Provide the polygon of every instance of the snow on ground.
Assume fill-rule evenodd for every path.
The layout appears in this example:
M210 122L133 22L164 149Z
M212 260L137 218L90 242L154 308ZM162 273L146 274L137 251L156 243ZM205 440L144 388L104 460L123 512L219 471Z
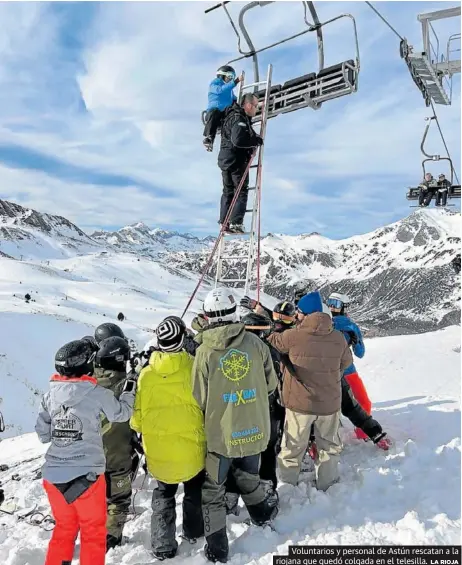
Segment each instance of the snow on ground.
M351 425L345 422L342 434L345 445L341 461L341 482L333 486L325 493L316 491L307 479L295 487L282 487L280 491L280 512L274 523L276 531L247 526L244 521L248 513L243 509L239 517L228 517L231 565L271 565L273 554L287 554L288 545L307 544L323 545L402 544L460 544L461 456L460 426L460 327L451 327L441 331L421 335L378 338L366 342L366 357L357 364L374 404L374 413L393 439L395 444L388 453L353 438ZM32 480L41 463L44 446L40 445L34 434L3 440L0 451L0 463L11 465L11 469L0 474L8 500L6 508L36 508L46 514L50 510L40 480ZM150 500L155 481L141 473L135 483L135 511L125 529L128 543L108 554L107 564L145 565L156 562L150 554ZM0 518L0 563L7 565L42 565L50 533L6 515ZM178 557L171 561L172 565L205 565L202 539L195 545L181 541ZM178 499L177 533L181 533L181 495ZM19 474L19 481L10 480L14 473Z
M177 270L171 270L163 263L126 253L107 252L46 261L18 261L0 257L0 393L0 407L7 424L6 437L32 431L41 393L47 388L49 379L54 370L54 355L58 348L68 341L92 334L98 325L105 322L117 322L129 338L134 339L141 349L152 336L153 329L167 315L181 315L198 279L195 275ZM188 324L199 310L210 285L203 284L185 319ZM275 305L276 299L262 295L265 304ZM127 318L122 322L118 322L117 315L122 311ZM28 305L23 298L28 292L33 300ZM235 291L236 298L242 297L242 291Z

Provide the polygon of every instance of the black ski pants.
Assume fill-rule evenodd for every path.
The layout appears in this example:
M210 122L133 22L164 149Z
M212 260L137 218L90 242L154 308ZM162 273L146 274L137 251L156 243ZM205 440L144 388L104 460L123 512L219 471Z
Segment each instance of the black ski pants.
M221 127L224 115L224 112L217 109L218 108L213 108L207 112L206 117L206 122L203 133L204 137L209 137L213 141L216 136L218 128Z
M175 497L179 484L169 484L158 481L157 487L153 490L152 503L151 532L151 543L153 551L157 553L176 551L178 546L175 536L176 528L176 510ZM202 470L199 474L184 483L183 514L183 535L189 539L198 538L204 535L204 527L201 503L202 488L205 474Z
M428 206L430 203L435 193L436 189L432 189L432 188L425 190L421 188L420 190L419 197L419 205L421 205Z
M223 224L236 191L246 171L248 160L230 169L222 170L223 190L221 200L220 219L220 223ZM247 206L248 196L249 174L247 173L241 189L239 195L229 219L229 223L234 224L243 224Z

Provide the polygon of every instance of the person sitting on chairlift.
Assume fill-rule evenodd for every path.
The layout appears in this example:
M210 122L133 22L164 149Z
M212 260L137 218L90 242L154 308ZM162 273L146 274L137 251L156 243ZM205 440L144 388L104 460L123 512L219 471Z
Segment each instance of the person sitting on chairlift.
M448 192L452 194L452 186L451 182L446 179L444 174L440 174L438 179L436 195L436 199L435 206L446 206L447 202Z
M217 77L209 84L208 99L208 106L206 112L206 122L203 134L204 136L203 143L205 148L210 152L213 150L213 145L217 131L223 120L225 110L233 104L237 99L233 91L234 87L243 79L242 75L236 78L236 73L233 67L224 64L217 71Z
M431 173L426 173L424 180L419 186L420 190L419 197L419 206L423 207L427 207L430 203L436 191L437 191L438 185L436 180Z

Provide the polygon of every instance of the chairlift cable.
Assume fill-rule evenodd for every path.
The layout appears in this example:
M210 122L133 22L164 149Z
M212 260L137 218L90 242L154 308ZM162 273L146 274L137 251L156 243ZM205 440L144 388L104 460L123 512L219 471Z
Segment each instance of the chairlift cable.
M453 165L452 164L453 162L442 131L435 109L433 101L431 99L431 105L436 123L440 133L446 152L448 156L451 161L451 166L458 184L460 184L460 182L455 169Z
M375 12L390 29L398 36L401 41L405 40L388 21L383 15L381 15L379 11L368 1L364 2Z

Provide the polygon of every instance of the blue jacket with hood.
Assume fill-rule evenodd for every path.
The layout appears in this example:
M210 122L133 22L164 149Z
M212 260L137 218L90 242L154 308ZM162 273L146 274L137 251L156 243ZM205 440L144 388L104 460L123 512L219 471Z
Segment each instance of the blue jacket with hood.
M69 378L54 374L51 379L50 390L43 397L35 429L41 442L51 444L46 453L42 473L43 478L52 484L65 483L92 472L98 475L105 473L106 462L104 453L101 426L103 415L111 422L124 422L130 420L134 402L134 392L123 392L118 401L113 392L98 385L95 378L88 376Z
M348 332L353 332L356 336L358 340L357 344L353 346L353 351L356 357L361 358L365 355L365 347L362 334L358 326L346 315L339 315L337 316L333 316L332 320L335 329L342 332L348 344L351 345L351 338ZM351 364L344 372L343 375L345 376L356 372L355 364Z
M231 81L226 84L222 78L217 77L209 85L207 110L216 109L223 111L234 103L237 99L233 91L236 85L236 81Z

